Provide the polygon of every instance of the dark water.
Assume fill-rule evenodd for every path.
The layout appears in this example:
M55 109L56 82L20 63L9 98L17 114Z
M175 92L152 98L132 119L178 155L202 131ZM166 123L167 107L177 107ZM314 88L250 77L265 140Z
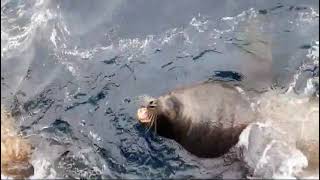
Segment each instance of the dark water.
M310 58L319 46L318 0L302 1L297 0L279 1L236 1L232 0L220 1L120 1L31 1L10 0L1 2L1 102L10 109L19 121L22 130L34 139L37 149L34 159L36 166L36 177L95 177L140 178L208 178L245 177L246 169L238 162L226 164L222 158L210 160L201 160L192 156L173 141L164 139L144 130L135 119L138 97L142 95L158 96L175 87L214 78L240 80L250 88L265 89L274 86L287 88L295 79L296 92L302 92L309 78L318 77L318 65Z

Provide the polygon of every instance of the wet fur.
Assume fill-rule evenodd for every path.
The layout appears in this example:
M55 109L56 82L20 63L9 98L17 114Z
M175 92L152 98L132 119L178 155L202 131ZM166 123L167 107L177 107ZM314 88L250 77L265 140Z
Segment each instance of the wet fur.
M203 83L184 88L180 88L160 97L156 100L158 113L156 121L157 127L153 126L152 127L159 135L176 140L179 143L190 152L196 156L205 158L221 156L237 143L240 133L248 124L254 120L256 116L254 112L251 110L249 102L233 87L226 84L216 83L208 82L210 83Z
M21 136L18 131L15 125L15 121L11 114L2 107L1 108L1 172L3 175L19 179L26 178L33 175L34 171L33 166L29 163L32 150L31 146L28 140Z

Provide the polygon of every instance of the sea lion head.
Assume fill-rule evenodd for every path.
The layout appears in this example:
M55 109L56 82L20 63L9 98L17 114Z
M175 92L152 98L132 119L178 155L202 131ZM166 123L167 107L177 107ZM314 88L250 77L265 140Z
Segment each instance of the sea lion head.
M144 101L144 102L137 111L137 118L140 123L147 126L151 127L154 125L156 126L157 123L160 123L164 121L171 121L175 119L177 115L178 110L178 106L177 104L172 97L160 97L157 99L153 98L149 98Z
M140 107L137 111L137 119L138 119L140 123L144 124L148 124L152 123L157 120L159 112L161 112L161 109L159 105L159 101L156 99L152 99L148 100L142 105Z

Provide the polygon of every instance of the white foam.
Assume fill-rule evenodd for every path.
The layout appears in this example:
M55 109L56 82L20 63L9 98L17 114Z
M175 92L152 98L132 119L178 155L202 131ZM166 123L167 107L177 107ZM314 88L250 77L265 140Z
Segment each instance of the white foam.
M304 156L302 152L298 150L294 150L292 155L289 158L282 161L281 165L279 169L279 173L275 173L273 177L273 178L290 177L294 179L301 171L302 173L303 168L306 168L308 165L308 161L306 157L307 156Z
M235 18L233 17L224 17L221 19L225 21L226 20L233 20Z
M318 19L319 17L319 13L317 12L316 11L314 8L310 8L308 11L304 12L300 12L298 15L298 19L299 21L297 22L303 22L312 23L316 20L320 20Z
M101 141L101 137L97 134L91 131L90 130L89 134L93 140L97 141Z
M164 44L168 44L174 37L176 33L177 29L178 28L173 28L175 29L170 30L165 33L166 34L162 40L161 44L164 45Z
M239 147L245 147L247 150L249 147L249 137L252 126L252 124L250 125L243 130L239 137L239 140L236 146Z
M57 48L57 44L56 40L57 34L56 29L53 29L50 37L51 42L54 44L55 48Z
M56 172L53 168L52 166L53 166L51 162L46 159L44 158L46 157L41 157L41 159L39 159L32 161L33 167L34 165L34 175L29 178L32 179L54 179L58 178Z
M193 17L189 24L197 29L197 31L201 33L203 32L207 29L206 25L208 22L208 20L202 18L200 14L198 16L199 19L198 19L195 17ZM200 19L202 20L199 20Z
M285 94L278 94L278 92L267 92L261 96L257 102L258 110L261 116L260 122L250 124L240 135L239 140L236 147L243 147L244 155L244 160L253 170L255 178L256 177L272 176L274 178L288 178L293 179L297 177L302 173L304 168L308 166L308 160L306 155L301 151L295 147L296 141L306 141L313 140L319 141L319 139L313 135L319 130L315 129L307 131L304 129L310 129L311 126L318 127L319 119L318 115L314 115L319 113L319 104L309 102L309 98L297 96L291 93Z
M312 82L315 81L311 78L307 80L306 87L304 89L304 93L303 94L307 96L308 96L312 95L315 91L314 83Z
M56 18L57 14L53 11L49 10L47 7L49 1L37 0L33 6L28 6L22 5L17 8L16 13L18 17L30 18L30 22L23 26L16 26L16 23L13 23L19 18L8 16L5 14L1 14L1 25L5 27L1 29L1 33L4 33L8 35L8 38L6 38L6 43L3 43L1 49L1 56L3 57L7 55L10 56L18 53L15 51L22 52L27 48L29 48L32 41L37 35L38 29L43 29L47 27L47 23L51 20ZM20 29L17 33L16 29ZM27 17L31 15L31 17ZM3 36L1 34L2 39ZM14 52L11 54L10 52Z
M267 154L268 152L277 141L276 140L272 140L266 147L263 152L259 160L256 165L255 169L260 168L261 168L267 163L268 163L269 160Z

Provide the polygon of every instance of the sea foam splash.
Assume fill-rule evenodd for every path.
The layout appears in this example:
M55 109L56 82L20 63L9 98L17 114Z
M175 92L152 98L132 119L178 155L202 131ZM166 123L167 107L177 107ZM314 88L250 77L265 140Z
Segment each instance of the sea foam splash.
M252 170L252 176L268 178L272 177L276 179L281 178L304 178L306 174L319 175L319 136L318 138L319 130L319 103L312 101L307 97L298 97L297 95L278 93L280 92L270 91L261 96L258 101L258 110L261 116L259 120L262 122L252 124L245 129L240 136L240 139L237 146L243 148L244 160Z

